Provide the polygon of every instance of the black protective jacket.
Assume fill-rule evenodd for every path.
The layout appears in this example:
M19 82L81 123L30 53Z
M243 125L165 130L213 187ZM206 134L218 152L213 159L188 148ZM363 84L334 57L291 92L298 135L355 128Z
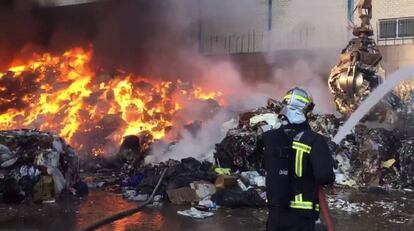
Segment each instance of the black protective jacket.
M278 129L268 131L263 133L261 142L259 144L259 148L263 148L264 154L264 164L266 172L266 182L268 203L269 207L279 207L290 211L294 211L316 220L319 214L318 185L325 185L333 183L335 179L335 175L333 171L333 159L325 137L312 131L307 123L297 125L293 124L285 125ZM279 177L282 172L279 167L280 161L279 157L274 153L280 153L281 148L288 151L287 155L289 159L289 184L288 195L289 199L288 203L281 203L280 194L286 193L285 186L281 185ZM282 184L287 183L282 181Z

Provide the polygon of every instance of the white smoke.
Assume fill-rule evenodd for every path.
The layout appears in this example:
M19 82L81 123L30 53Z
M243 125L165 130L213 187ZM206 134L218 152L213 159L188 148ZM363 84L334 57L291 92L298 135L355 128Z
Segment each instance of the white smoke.
M168 159L179 159L192 156L201 159L212 154L215 144L221 141L225 134L222 133L220 127L231 115L235 116L237 113L230 114L229 111L238 112L264 106L267 98L281 99L288 90L296 86L305 87L312 95L316 105L315 109L316 113L332 113L334 109L332 97L327 86L327 76L331 67L335 64L341 47L345 46L346 34L346 25L337 25L324 17L320 17L322 7L327 1L317 0L314 5L305 0L291 1L289 6L282 11L276 11L283 17L289 15L294 20L284 24L284 29L276 24L270 41L274 41L270 46L273 50L265 53L268 64L274 66L272 76L267 76L265 81L246 81L237 66L228 56L206 56L199 53L197 46L186 49L180 49L179 54L180 59L186 60L201 73L194 82L209 89L223 92L227 110L222 110L212 118L204 122L200 131L194 136L186 130L181 130L181 139L173 146L157 145L153 147L152 154L146 161L153 162L164 161ZM237 22L241 18L248 21L245 15L250 15L246 9L263 8L262 3L243 0L231 5L231 8L221 7L217 8L218 1L204 1L202 14L203 26L208 25L209 20L212 24L205 31L217 30L219 34L224 32L221 28L237 29L241 26L231 24ZM186 0L180 0L176 10L180 13L174 17L180 31L186 26L193 25L190 21L186 12L195 5ZM287 51L279 53L280 48L288 49L313 51L320 48L330 48L316 53L310 57L303 53L293 55ZM299 27L307 26L311 33L305 42L299 43L296 39ZM338 35L335 39L327 35L335 31L343 31L342 35ZM280 36L288 39L281 44ZM314 29L320 27L328 30L322 31ZM196 12L200 10L198 5L192 12ZM333 17L337 12L327 13ZM284 34L277 30L278 27L286 33ZM233 1L229 0L221 3L225 4ZM187 119L191 119L191 115L187 115ZM326 77L320 74L326 72ZM292 61L285 61L288 57ZM329 5L338 4L329 2Z
M281 99L288 90L295 86L303 88L310 92L314 100L315 104L315 109L314 109L316 113L334 113L333 97L329 94L329 90L327 85L327 81L324 81L324 79L313 71L308 63L304 60L299 60L291 66L289 66L282 68L275 68L274 73L272 79L269 83L261 83L258 88L262 92L266 92L270 95L273 95L277 99ZM270 93L273 91L273 94Z
M226 134L222 132L221 125L230 118L232 114L225 110L221 110L212 118L204 122L201 129L197 132L196 136L190 133L190 132L184 129L181 132L182 137L178 143L172 146L164 145L157 146L155 145L150 156L146 160L146 162L160 162L165 161L169 159L175 159L179 160L183 158L192 157L199 159L206 159L210 160L213 151L216 143L220 142Z

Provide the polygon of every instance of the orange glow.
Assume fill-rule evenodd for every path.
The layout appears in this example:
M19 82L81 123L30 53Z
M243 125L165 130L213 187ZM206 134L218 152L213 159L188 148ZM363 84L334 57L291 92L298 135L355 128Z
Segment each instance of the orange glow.
M43 54L33 54L33 58L27 62L17 61L6 71L0 74L0 105L7 105L0 108L0 129L33 128L55 132L76 148L86 147L82 139L83 135L110 130L105 138L119 144L123 136L130 135L137 135L144 131L150 132L154 139L162 138L172 125L173 117L179 110L183 108L182 99L189 100L220 99L222 92L207 91L197 86L190 85L179 80L175 81L160 81L120 71L114 74L108 74L95 72L91 64L93 53L92 49L72 48L61 55ZM90 147L89 151L100 156L104 151L99 147ZM116 119L120 119L122 123L115 124Z

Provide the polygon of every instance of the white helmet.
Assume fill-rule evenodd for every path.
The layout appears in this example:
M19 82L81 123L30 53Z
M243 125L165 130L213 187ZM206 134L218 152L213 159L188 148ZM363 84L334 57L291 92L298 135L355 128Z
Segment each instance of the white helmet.
M306 121L306 114L312 111L314 107L313 99L310 93L303 89L297 87L288 91L284 98L282 102L283 107L280 113L286 117L291 124L300 124Z

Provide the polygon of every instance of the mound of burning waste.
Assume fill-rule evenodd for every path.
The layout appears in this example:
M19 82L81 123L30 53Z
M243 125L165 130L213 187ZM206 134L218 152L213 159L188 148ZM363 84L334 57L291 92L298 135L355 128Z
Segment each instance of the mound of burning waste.
M79 163L78 158L74 150L63 141L60 137L47 132L43 132L36 130L12 130L10 131L0 131L0 191L3 202L18 203L26 199L28 200L32 199L37 202L46 201L53 201L64 190L79 186Z

